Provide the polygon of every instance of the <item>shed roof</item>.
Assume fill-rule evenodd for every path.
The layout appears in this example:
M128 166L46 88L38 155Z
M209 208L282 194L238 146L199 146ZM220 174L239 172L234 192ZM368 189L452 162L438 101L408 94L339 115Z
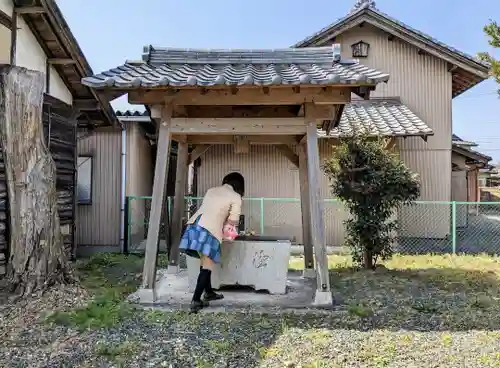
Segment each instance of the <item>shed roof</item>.
M324 44L335 36L344 32L353 27L366 22L435 56L450 63L450 70L453 76L453 96L455 97L469 89L480 82L488 78L491 65L444 43L400 21L381 11L375 7L374 1L363 1L358 5L348 14L340 18L334 22L308 37L296 43L293 47L307 47Z
M15 8L25 8L21 15L49 59L62 61L67 60L66 62L53 63L53 66L60 75L73 97L74 105L82 104L85 108L84 114L91 123L100 126L119 124L110 103L96 91L81 84L81 78L94 73L78 44L62 14L55 0L13 0ZM96 106L91 108L88 106Z
M334 128L330 133L329 137L340 137L349 136L355 133L363 133L372 136L404 137L413 136L431 136L434 134L431 128L397 98L376 98L378 99L353 101L346 105L338 127ZM324 131L319 135L325 135Z
M161 87L193 87L197 86L210 87L229 85L236 86L309 85L375 85L382 82L388 82L389 74L361 65L357 61L340 59L340 53L332 46L295 49L255 50L227 50L159 48L148 46L141 62L129 62L124 65L96 75L83 78L81 83L94 88L104 88L127 89Z
M467 158L470 162L485 164L492 160L492 157L486 155L470 148L471 147L458 145L454 143L452 145L452 151Z

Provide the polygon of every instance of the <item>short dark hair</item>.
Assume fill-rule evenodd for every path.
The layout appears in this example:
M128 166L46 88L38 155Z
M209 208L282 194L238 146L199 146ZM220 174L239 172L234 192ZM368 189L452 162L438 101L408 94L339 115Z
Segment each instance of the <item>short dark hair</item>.
M243 197L244 195L244 178L240 173L236 172L233 172L228 174L223 178L222 185L227 184L231 186L235 192L239 194Z

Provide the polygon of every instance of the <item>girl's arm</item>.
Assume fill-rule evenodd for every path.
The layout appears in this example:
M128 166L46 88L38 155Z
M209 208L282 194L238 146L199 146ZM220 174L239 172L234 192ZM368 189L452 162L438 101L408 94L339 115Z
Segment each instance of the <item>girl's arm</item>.
M242 198L239 196L237 196L231 205L229 212L229 215L227 221L230 224L236 226L239 224L240 215L241 215L242 202Z

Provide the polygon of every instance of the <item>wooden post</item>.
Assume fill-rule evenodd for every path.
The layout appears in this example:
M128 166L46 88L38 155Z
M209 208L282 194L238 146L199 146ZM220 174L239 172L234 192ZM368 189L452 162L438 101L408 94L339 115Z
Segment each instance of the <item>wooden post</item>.
M300 191L301 205L302 223L303 235L304 257L304 269L303 276L310 278L315 277L314 268L313 246L311 236L310 216L309 195L309 188L306 143L300 144L297 147L299 159L299 171Z
M179 245L182 234L182 219L185 207L185 193L187 181L188 167L188 143L184 141L182 142L178 142L178 151L176 171L175 192L172 215L172 236L171 234L172 243L170 246L170 251L168 271L170 273L177 273L179 270Z
M18 24L18 15L15 9L15 7L12 12L12 18L11 16L12 22L11 35L10 56L10 64L12 65L16 65L16 54L17 46Z
M157 147L157 154L155 167L153 189L148 231L146 245L145 258L143 274L143 288L153 290L155 285L156 277L156 265L161 217L164 204L163 200L166 187L166 183L168 175L168 166L170 153L171 135L170 129L171 125L172 107L169 105L165 105L162 110Z
M320 189L321 183L321 171L319 157L318 137L315 117L315 107L313 103L306 103L305 108L306 141L307 145L307 160L309 191L310 220L311 230L311 236L316 259L317 287L314 303L316 305L331 305L333 302L329 279L328 262L326 246L324 216L323 207L323 200Z

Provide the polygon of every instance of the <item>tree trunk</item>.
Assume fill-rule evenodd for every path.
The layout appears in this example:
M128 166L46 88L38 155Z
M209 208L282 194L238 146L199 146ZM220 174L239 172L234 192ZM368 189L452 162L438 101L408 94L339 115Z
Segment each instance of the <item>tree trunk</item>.
M373 254L372 250L368 249L365 248L363 256L364 268L367 269L374 269L373 262Z
M54 284L67 283L74 281L71 265L65 254L57 209L57 195L55 183L56 166L43 138L43 123L42 119L43 103L44 77L42 73L8 65L0 65L0 144L3 150L7 182L10 219L10 256L8 264L7 276L12 286L12 290L22 295L27 295L37 291L43 291Z

